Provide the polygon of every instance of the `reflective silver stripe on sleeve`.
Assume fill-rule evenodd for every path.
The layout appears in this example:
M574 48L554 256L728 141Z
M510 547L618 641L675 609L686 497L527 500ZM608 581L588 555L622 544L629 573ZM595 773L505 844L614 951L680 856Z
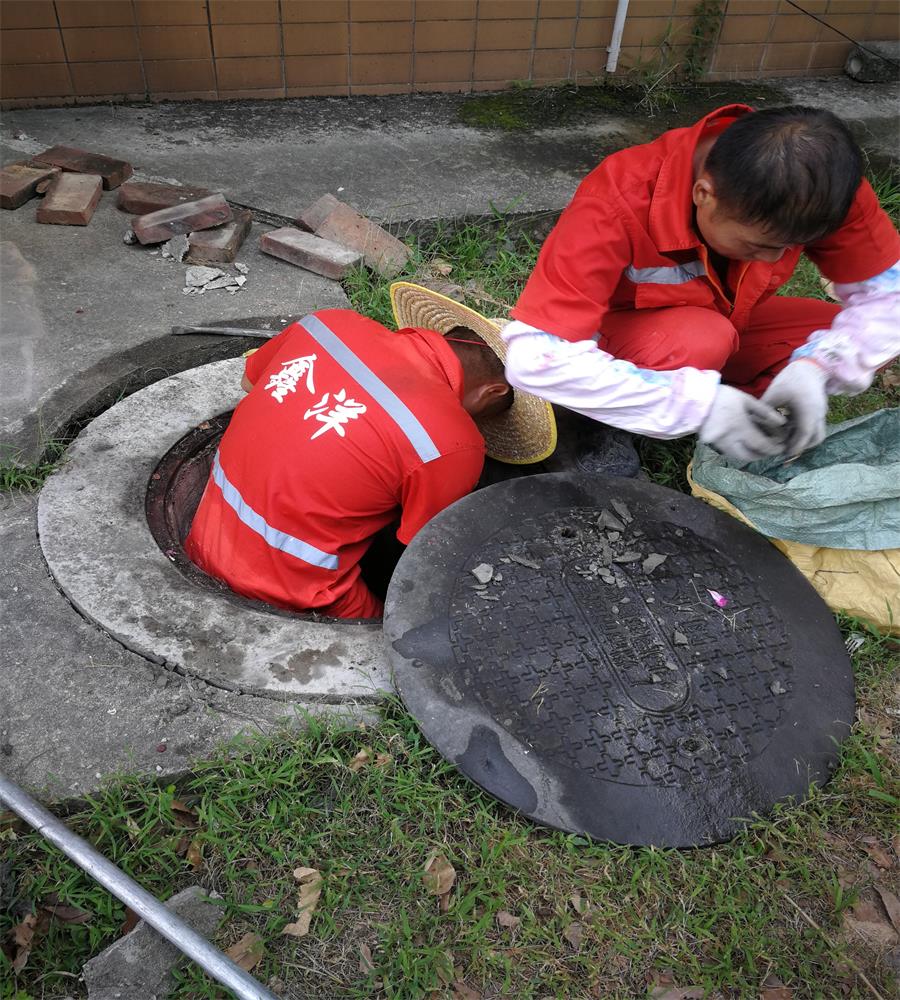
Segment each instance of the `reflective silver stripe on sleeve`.
M218 451L213 462L213 479L220 489L226 503L234 510L241 522L264 539L268 545L310 564L324 569L335 570L339 567L338 557L324 552L306 542L277 529L268 524L263 517L246 503L237 489L227 478L221 466Z
M684 264L662 267L636 268L630 265L625 271L626 277L635 284L664 284L669 285L682 284L707 274L702 261L698 259Z
M331 355L334 359L385 411L394 421L405 435L423 462L429 462L440 457L440 453L424 427L401 399L373 372L316 316L308 315L299 321L316 342Z

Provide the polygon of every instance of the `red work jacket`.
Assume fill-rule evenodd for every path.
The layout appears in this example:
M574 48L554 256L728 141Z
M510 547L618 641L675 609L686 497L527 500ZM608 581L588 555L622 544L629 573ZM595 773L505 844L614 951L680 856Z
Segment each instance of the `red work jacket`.
M842 283L862 282L890 268L900 258L900 237L866 180L862 181L845 221L838 230L814 244L788 248L777 263L730 261L727 292L708 261L707 250L693 226L693 156L701 138L721 131L739 117L753 110L746 105L730 105L716 110L691 127L672 130L647 144L630 148L607 157L583 181L542 248L536 266L512 313L514 319L573 342L597 336L608 311L681 306L708 307L728 317L739 332L747 326L751 310L787 282L804 250L828 279Z
M246 360L246 375L254 387L238 406L225 433L185 546L192 561L242 594L293 610L323 607L338 599L359 578L359 562L374 534L400 516L399 538L405 545L430 518L475 487L484 463L484 439L461 404L462 368L455 354L439 333L409 328L396 333L349 310L324 310L295 323Z

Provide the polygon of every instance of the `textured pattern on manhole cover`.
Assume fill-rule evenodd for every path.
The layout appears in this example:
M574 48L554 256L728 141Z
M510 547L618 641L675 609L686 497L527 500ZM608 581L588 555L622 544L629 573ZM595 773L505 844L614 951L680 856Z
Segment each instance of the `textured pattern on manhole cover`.
M852 673L838 630L827 608L792 565L761 536L699 501L646 483L567 476L540 476L499 484L453 505L420 533L400 562L388 598L384 627L397 682L404 700L439 750L487 789L527 814L561 828L627 842L680 846L721 840L737 831L741 821L787 795L804 796L811 781L826 781L853 716Z

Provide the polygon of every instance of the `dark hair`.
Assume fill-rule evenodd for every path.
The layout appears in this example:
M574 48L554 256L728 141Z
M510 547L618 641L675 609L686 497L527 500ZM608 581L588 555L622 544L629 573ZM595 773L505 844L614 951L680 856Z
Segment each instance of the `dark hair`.
M504 362L481 336L474 331L464 326L454 326L443 335L460 361L463 368L465 379L477 382L498 382L507 383ZM495 414L510 408L514 400L514 389L509 385L505 396L497 402Z
M743 116L722 133L711 148L704 165L724 210L744 224L764 224L773 238L788 244L810 243L836 230L846 217L862 177L862 154L847 126L832 112L800 106L763 109Z

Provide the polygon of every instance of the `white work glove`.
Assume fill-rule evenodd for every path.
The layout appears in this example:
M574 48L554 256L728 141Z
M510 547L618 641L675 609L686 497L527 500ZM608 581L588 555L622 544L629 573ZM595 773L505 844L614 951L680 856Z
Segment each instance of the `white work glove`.
M730 459L743 463L781 454L783 450L785 418L772 407L742 391L721 384L715 394L712 406L699 432L700 441L711 446Z
M762 402L774 408L782 408L787 412L786 437L783 451L789 456L794 457L807 449L818 445L825 438L828 401L826 389L827 372L816 362L809 359L799 359L790 363L777 375L761 398Z

